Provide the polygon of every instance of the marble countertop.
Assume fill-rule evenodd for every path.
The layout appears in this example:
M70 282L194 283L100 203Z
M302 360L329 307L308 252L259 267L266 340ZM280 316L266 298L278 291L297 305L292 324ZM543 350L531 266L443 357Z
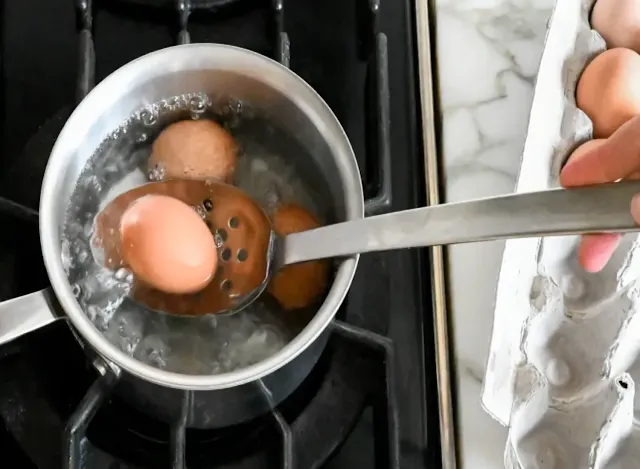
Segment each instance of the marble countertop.
M456 201L511 192L515 186L537 71L546 32L546 28L555 0L436 0L437 56L443 126L444 181L446 185L446 201ZM454 358L457 375L458 448L463 469L494 469L504 467L502 458L508 431L485 413L481 405L481 391L491 334L495 291L504 242L452 246L449 250L449 293L452 309Z

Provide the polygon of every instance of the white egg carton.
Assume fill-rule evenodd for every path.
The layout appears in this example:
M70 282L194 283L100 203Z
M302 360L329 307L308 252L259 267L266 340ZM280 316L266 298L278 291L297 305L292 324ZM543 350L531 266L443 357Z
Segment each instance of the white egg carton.
M640 381L640 313L640 255L636 235L627 235L604 271L593 274L585 272L578 264L576 252L578 237L544 238L511 240L506 243L496 296L493 331L482 399L486 411L510 430L504 464L508 469L565 469L640 468L640 398L636 405L634 377ZM594 0L558 0L549 27L536 85L516 192L526 192L557 187L560 167L573 149L591 137L591 121L576 105L574 97L577 80L588 61L606 48L599 34L590 29L588 18Z

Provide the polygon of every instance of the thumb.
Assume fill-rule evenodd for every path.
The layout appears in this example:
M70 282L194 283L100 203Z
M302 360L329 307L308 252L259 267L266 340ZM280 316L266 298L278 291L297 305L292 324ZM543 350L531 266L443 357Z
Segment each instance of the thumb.
M625 178L640 169L640 116L637 116L627 122L600 145L595 146L588 150L582 157L570 160L563 169L560 176L560 182L565 187L571 187L613 182L621 178Z

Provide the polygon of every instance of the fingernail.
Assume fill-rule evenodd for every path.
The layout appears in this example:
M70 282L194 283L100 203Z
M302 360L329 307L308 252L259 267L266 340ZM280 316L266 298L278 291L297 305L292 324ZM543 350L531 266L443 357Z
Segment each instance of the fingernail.
M640 194L636 194L633 198L630 205L631 213L636 223L640 225Z
M597 234L584 235L578 249L578 258L580 263L587 272L595 273L601 271L607 263L618 245L621 235L612 233Z

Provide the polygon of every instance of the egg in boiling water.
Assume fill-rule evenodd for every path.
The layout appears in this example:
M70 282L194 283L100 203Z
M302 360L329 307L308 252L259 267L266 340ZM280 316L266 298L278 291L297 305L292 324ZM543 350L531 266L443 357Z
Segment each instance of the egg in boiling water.
M329 274L329 265L326 260L312 261L286 266L276 273L269 283L267 290L272 296L276 298L282 307L286 309L296 309L308 306L322 294L327 286ZM298 205L290 204L279 208L272 217L272 223L273 229L279 236L283 236L320 227L320 223L307 211Z
M153 143L151 155L148 162L148 169L151 173L160 172L165 179L178 178L216 179L227 182L232 180L237 160L238 146L233 136L217 123L211 120L203 119L201 120L185 120L171 124L160 133Z
M210 232L205 223L192 207L172 197L160 195L146 195L134 201L123 214L119 226L122 257L138 279L163 292L177 294L193 293L202 290L213 278L217 264L217 250Z

